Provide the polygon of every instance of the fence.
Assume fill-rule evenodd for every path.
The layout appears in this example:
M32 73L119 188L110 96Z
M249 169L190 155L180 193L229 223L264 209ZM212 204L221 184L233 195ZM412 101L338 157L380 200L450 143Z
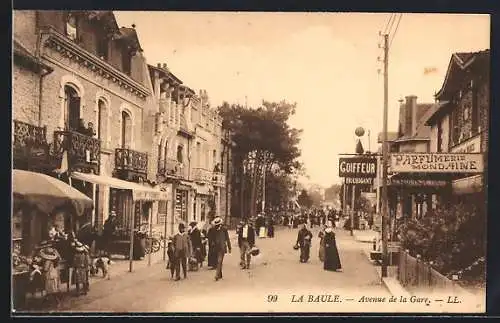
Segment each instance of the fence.
M435 270L430 263L423 261L419 255L416 258L410 255L408 251L401 248L399 254L399 263L397 277L401 285L409 290L416 290L420 289L433 290L456 290L461 289L456 283L456 282L449 279Z

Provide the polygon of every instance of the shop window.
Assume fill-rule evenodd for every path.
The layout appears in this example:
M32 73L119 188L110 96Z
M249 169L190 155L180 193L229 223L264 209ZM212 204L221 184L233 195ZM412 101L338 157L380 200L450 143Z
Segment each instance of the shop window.
M78 33L77 32L77 18L74 14L70 13L67 15L66 22L66 26L65 30L66 34L67 37L74 41L77 40Z
M165 224L167 216L167 201L161 200L163 201L159 201L158 206L158 211L157 224Z
M76 90L71 86L65 85L64 89L65 95L65 109L64 113L65 127L67 129L76 131L79 127L80 123L80 98Z

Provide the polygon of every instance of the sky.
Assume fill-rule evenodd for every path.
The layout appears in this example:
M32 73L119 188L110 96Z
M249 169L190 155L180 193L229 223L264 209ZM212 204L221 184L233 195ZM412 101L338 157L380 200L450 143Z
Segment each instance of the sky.
M397 131L399 107L398 101L409 95L417 95L417 103L433 103L435 93L441 88L451 56L455 52L471 52L490 48L490 19L488 15L456 14L403 14L401 20L388 25L391 13L270 13L226 12L130 12L114 12L119 26L135 26L148 64L166 63L171 71L187 85L196 91L206 89L213 107L225 101L257 107L264 100L297 102L297 112L290 121L290 125L303 130L300 146L302 154L300 160L304 163L308 177L304 181L325 187L342 182L338 176L338 158L341 153L354 153L356 141L354 130L360 126L366 130L362 142L365 150L376 150L377 134L382 131L383 109L383 73L383 49L378 47L384 43L378 32L390 27L389 68L389 108L388 131Z

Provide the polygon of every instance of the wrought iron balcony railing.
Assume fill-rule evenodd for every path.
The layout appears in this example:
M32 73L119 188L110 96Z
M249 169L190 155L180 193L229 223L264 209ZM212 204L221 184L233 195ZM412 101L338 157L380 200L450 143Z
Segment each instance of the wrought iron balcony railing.
M13 120L13 156L15 160L31 161L38 160L46 162L49 162L49 146L46 139L46 127L41 127L17 120Z
M53 145L54 149L54 153L57 157L61 157L65 149L68 153L68 165L70 169L88 172L92 172L99 175L100 153L101 143L99 139L88 136L72 130L65 130L63 131L54 131L54 140Z
M115 148L115 170L124 170L131 171L142 174L146 174L148 167L148 154L137 151L131 149L123 148Z
M187 167L183 164L174 159L168 158L166 159L162 159L158 161L158 175L167 177L176 178L188 179L188 171Z

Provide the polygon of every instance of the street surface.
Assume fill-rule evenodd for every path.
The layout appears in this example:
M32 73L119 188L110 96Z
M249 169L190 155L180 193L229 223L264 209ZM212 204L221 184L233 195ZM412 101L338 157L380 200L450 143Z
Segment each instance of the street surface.
M214 282L215 272L204 267L197 272L188 272L188 279L175 282L171 280L164 264L155 264L132 273L126 273L108 281L104 280L92 285L88 295L81 297L68 297L56 311L87 312L91 311L114 312L276 312L324 312L375 311L377 306L373 303L359 304L357 298L361 295L372 297L387 297L391 295L380 282L374 267L367 259L361 248L361 243L355 241L344 230L337 230L338 246L344 272L334 272L324 271L318 257L318 229L313 229L314 239L309 263L303 265L299 261L299 251L293 249L298 229L277 227L275 238L257 239L257 245L261 250L261 255L253 258L250 270L240 270L239 265L239 252L234 231L230 231L233 247L233 253L225 256L222 281ZM304 295L303 302L291 302L293 296L295 301L300 301L300 295ZM325 302L309 302L309 295L314 295L312 300ZM337 294L342 303L334 302ZM355 298L356 302L345 299Z
M91 285L91 289L88 295L79 297L69 296L58 307L50 310L60 312L155 312L159 313L172 312L319 312L341 313L352 312L459 312L466 306L469 311L479 310L463 303L446 304L447 296L442 294L441 301L437 302L426 295L417 296L405 303L399 301L401 295L396 295L398 302L387 302L391 295L381 282L375 266L368 261L365 249L370 248L370 244L355 241L345 230L336 229L337 241L344 272L334 272L324 271L318 257L318 228L312 230L314 235L310 262L305 264L299 263L299 251L292 248L295 242L298 229L292 229L277 227L275 238L258 239L257 244L262 254L253 258L250 270L240 270L239 265L239 252L234 231L230 232L234 252L225 256L222 281L214 282L215 272L204 267L197 272L189 272L186 280L176 281L170 280L170 273L161 262L148 267L139 267L132 273L123 273L109 280L101 280Z

